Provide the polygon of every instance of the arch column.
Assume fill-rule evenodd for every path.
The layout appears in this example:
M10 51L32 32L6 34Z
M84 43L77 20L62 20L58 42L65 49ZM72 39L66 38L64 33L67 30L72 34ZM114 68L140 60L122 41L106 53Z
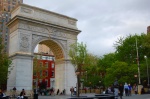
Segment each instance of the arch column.
M61 93L64 89L66 90L66 94L70 94L70 88L72 87L76 87L76 83L77 81L76 77L77 78L75 74L74 68L70 61L71 60L67 60L61 59L63 60L56 60L55 75L55 86L56 86L55 88L56 90L59 89Z
M16 54L12 56L11 55L12 60L12 64L10 68L11 70L10 69L10 74L7 81L7 90L10 90L14 88L12 87L16 87L18 91L22 91L20 90L25 89L27 91L31 91L32 89L32 82L33 68L32 64L33 66L33 62L32 60L33 56L32 55L20 54Z

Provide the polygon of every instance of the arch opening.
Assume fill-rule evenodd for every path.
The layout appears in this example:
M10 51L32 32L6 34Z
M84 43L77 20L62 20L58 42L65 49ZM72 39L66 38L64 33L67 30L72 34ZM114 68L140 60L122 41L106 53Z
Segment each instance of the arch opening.
M48 67L45 69L41 69L43 72L45 74L41 74L45 77L41 78L38 78L38 81L35 80L37 80L37 76L34 76L34 70L35 62L33 58L33 86L35 86L37 82L38 83L37 86L33 88L38 88L38 90L41 89L41 86L44 82L46 85L46 89L52 89L52 88L56 90L58 90L59 89L62 93L65 88L65 69L64 54L63 47L62 47L56 42L52 40L44 40L38 43L38 48L36 49L37 51L38 52L34 53L34 57L36 57L37 59L38 63L38 64L42 64L43 67ZM37 56L39 57L38 59L37 57ZM46 76L43 75L47 74L46 75ZM36 69L38 68L37 66Z

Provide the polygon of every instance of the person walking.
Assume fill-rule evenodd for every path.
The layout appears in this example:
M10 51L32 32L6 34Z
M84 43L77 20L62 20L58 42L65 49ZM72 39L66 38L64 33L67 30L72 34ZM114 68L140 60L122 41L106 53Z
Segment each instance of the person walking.
M59 88L57 91L57 95L59 95Z
M70 88L71 96L73 96L74 90L74 88L72 87Z
M117 78L114 83L114 91L115 99L118 99L118 86L119 88Z
M16 90L17 90L15 86L13 89L13 96L15 99L16 95Z
M128 85L126 82L124 86L125 94L126 96L130 96L128 94L128 88L129 90Z
M124 88L122 84L120 84L119 87L119 91L120 93L119 92L120 99L122 99Z
M74 89L74 93L76 96L76 86Z
M133 89L135 93L136 96L138 89L138 88L136 84L134 84Z
M19 97L16 99L27 99L29 98L25 96L26 94L25 90L23 88L22 90Z
M131 96L131 92L132 88L130 84L128 84L128 96Z
M0 99L2 99L4 95L3 94L2 89L0 89Z

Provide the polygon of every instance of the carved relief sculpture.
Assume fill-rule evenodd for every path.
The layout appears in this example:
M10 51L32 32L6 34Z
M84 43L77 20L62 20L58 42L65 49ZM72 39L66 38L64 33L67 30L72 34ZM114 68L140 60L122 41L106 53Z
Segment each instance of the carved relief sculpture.
M28 52L29 50L29 35L22 34L20 40L20 51L23 51Z

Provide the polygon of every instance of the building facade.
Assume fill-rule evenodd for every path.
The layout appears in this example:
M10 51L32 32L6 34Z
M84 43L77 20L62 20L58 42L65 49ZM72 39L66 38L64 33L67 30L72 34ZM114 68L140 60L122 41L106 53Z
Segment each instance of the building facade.
M147 33L150 33L150 26L148 26L147 29Z
M36 84L36 81L37 77L38 77L38 88L41 86L39 85L43 83L41 82L45 82L46 86L47 89L51 88L55 88L55 63L54 61L55 59L53 55L45 54L41 54L35 53L35 56L34 56L37 60L38 64L36 65L34 61L33 63L33 67L34 65L33 71L36 69L38 69L38 65L41 69L38 70L40 71L37 71L33 72L33 86L37 85ZM38 72L40 73L39 76L37 76L37 73Z
M3 43L5 46L5 47L4 51L7 52L8 52L9 40L9 31L7 25L6 27L7 22L11 19L11 15L10 12L14 7L20 3L23 3L23 0L0 0L0 37L4 38L3 39Z

